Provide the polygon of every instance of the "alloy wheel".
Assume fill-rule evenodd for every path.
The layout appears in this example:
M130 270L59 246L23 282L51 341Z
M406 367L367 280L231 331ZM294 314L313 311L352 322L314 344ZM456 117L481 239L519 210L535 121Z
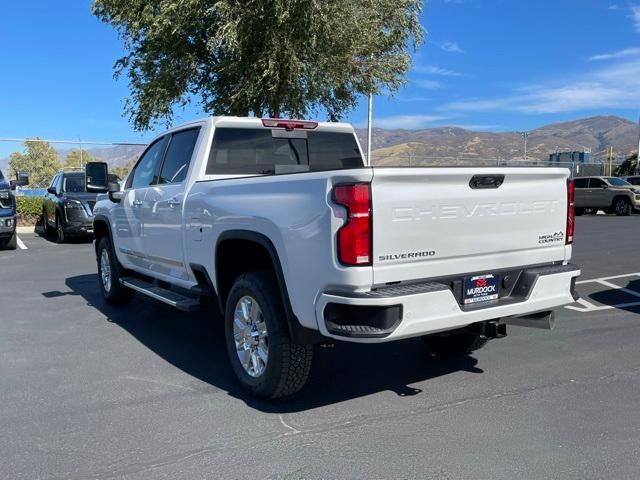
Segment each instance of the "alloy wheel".
M622 200L619 200L616 204L616 213L621 215L626 213L628 207L626 202Z
M243 296L238 301L234 310L233 331L235 345L238 358L245 372L252 377L256 378L261 376L266 370L268 359L268 339L267 326L261 309L257 301L252 296Z
M111 270L109 255L106 248L102 250L100 258L100 271L101 279L103 287L106 292L110 292L112 283Z

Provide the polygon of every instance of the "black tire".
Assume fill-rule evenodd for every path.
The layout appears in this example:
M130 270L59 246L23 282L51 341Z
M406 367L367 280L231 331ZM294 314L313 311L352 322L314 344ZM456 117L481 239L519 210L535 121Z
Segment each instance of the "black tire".
M615 199L612 207L614 211L617 216L626 216L630 215L632 208L630 203L628 199L624 197L619 197Z
M13 235L7 239L0 240L0 249L12 250L16 250L17 248L17 233L14 231Z
M16 250L17 248L17 233L18 232L14 231L12 236L9 239L6 245L6 248L10 250Z
M97 250L98 280L102 294L107 303L112 304L123 304L128 303L133 297L136 292L120 284L120 280L123 276L124 269L119 263L116 257L111 243L109 238L106 236L100 239ZM107 262L109 266L110 280L108 288L103 276L103 269L101 260L104 252L107 257Z
M421 337L427 345L431 353L441 356L455 356L464 355L480 349L485 346L489 339L480 333L468 332L464 332L448 335L428 335Z
M227 300L225 312L225 337L231 366L242 387L256 397L271 399L292 395L300 390L306 382L311 368L313 352L313 346L296 344L290 337L286 316L277 282L271 272L247 272L238 277L232 287ZM261 373L253 376L243 367L238 354L234 337L234 318L236 307L243 297L249 297L256 301L261 313L260 318L266 326L265 340L268 356Z
M43 224L44 232L45 235L50 234L52 230L49 224L48 225L47 217L45 212L45 208L43 206L42 215L42 220Z
M577 207L574 209L575 215L576 216L581 216L585 213L585 209L581 207Z
M66 238L65 237L64 228L59 214L56 214L55 228L56 242L60 244L66 243L65 242Z

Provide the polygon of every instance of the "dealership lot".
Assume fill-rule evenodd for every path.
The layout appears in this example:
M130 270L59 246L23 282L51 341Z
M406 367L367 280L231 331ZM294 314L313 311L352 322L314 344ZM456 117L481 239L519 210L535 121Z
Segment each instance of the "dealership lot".
M107 306L99 295L92 243L79 241L61 246L36 234L21 234L25 249L0 253L0 466L0 478L186 478L532 478L636 478L640 439L638 397L640 390L640 265L637 253L640 217L586 216L578 217L574 261L583 267L578 291L584 300L559 311L554 332L510 327L508 338L494 341L473 355L458 360L429 358L421 341L415 339L375 346L338 344L333 348L319 348L309 384L297 398L272 404L251 399L239 391L227 363L219 320L213 310L185 314L141 297L122 309Z

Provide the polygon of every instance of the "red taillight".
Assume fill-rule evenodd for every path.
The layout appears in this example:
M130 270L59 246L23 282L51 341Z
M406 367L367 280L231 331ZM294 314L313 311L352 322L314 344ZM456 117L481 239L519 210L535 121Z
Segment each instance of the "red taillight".
M315 129L318 125L318 123L313 121L291 120L273 119L261 119L264 127L275 128L283 128L289 131L296 129Z
M365 183L334 186L333 192L333 201L347 208L347 221L338 231L338 257L341 264L352 266L362 266L371 265L372 248L371 229L371 204L370 185Z
M573 240L575 228L575 188L573 180L567 180L567 213L566 236L566 244L571 244Z

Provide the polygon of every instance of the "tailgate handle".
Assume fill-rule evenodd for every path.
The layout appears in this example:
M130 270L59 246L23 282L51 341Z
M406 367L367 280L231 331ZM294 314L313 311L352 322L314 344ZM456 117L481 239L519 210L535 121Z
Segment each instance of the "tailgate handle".
M469 182L469 186L473 189L483 189L496 188L500 187L504 180L504 175L474 175Z

